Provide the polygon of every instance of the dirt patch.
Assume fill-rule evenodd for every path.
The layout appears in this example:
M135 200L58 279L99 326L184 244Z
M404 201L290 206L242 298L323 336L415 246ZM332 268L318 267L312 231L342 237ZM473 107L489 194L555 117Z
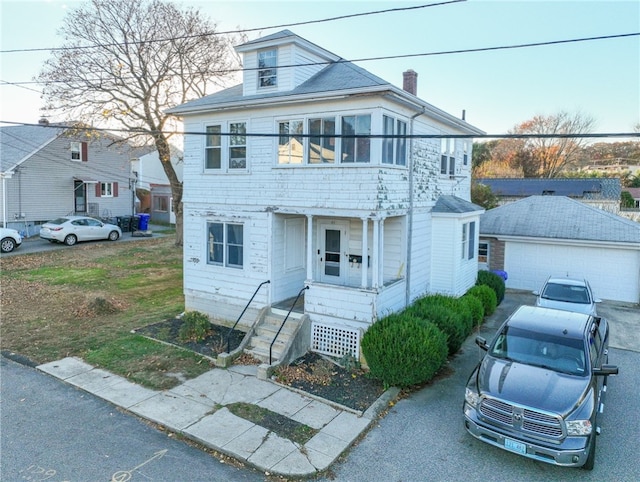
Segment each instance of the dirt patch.
M369 377L367 372L360 368L349 368L340 366L329 359L318 354L309 352L289 365L278 369L275 374L276 381L283 384L334 402L355 410L366 411L385 391L383 384L379 381Z
M174 318L146 326L135 330L135 333L191 350L198 353L215 359L219 354L227 351L227 346L226 337L229 334L229 350L232 351L238 347L244 338L245 333L238 330L233 330L229 333L229 328L218 325L211 324L211 328L206 338L200 341L182 341L179 335L180 329L183 324L182 320L178 318Z

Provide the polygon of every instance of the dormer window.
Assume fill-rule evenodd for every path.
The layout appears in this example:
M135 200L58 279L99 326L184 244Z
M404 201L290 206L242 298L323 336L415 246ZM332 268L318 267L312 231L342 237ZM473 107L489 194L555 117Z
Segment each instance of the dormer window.
M273 87L277 85L277 49L271 49L258 52L258 85L260 88L267 87Z

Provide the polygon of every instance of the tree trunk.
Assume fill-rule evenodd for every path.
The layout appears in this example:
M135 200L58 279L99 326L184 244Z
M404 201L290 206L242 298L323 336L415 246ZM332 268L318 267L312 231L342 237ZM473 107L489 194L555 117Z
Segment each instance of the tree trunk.
M176 219L176 246L183 246L183 211L182 200L183 186L181 181L179 180L171 162L171 152L169 143L165 135L160 131L155 131L153 135L156 148L157 148L161 163L170 183L173 201L172 206Z

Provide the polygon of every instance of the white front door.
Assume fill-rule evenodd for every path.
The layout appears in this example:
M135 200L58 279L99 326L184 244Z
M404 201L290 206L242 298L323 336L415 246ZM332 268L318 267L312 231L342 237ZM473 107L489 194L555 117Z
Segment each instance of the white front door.
M320 280L324 282L343 285L346 283L347 253L347 227L346 223L333 222L320 225L319 235L320 237L318 244L319 248L319 266Z

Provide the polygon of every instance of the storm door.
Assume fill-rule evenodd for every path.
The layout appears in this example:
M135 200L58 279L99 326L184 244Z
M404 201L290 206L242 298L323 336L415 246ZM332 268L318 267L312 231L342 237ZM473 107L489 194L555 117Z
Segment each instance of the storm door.
M78 180L74 180L74 211L77 213L87 213L87 201L86 184L82 181Z
M346 224L340 223L333 223L331 224L321 224L320 229L319 249L318 251L320 267L320 275L321 281L334 284L345 284L346 280L347 254L347 233Z

